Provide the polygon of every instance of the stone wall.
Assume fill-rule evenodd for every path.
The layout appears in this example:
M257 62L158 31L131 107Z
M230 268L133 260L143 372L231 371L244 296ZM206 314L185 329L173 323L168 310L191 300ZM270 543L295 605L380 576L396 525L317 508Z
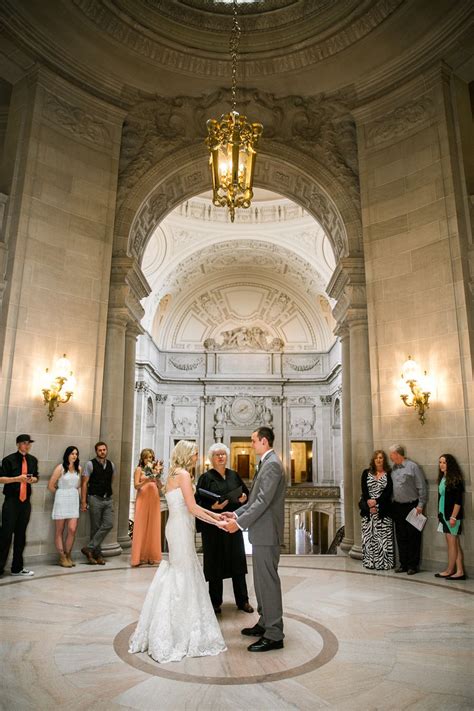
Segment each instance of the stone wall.
M5 159L2 165L2 186L9 196L3 234L3 247L7 254L6 283L2 313L2 378L0 384L2 455L15 450L15 436L20 432L29 433L35 441L31 452L39 458L41 479L34 489L32 518L28 531L28 556L53 555L52 495L46 489L47 479L68 445L77 445L84 463L94 453L93 446L100 430L101 402L113 227L122 113L65 82L44 69L32 72L13 87L5 141ZM69 403L60 407L52 422L48 421L41 393L41 376L64 352L68 355L77 379L77 390ZM79 540L86 534L81 521Z
M457 131L453 108L452 79L448 70L441 66L360 109L357 114L368 310L374 432L374 445L386 449L395 442L406 445L409 456L422 466L429 483L428 523L423 536L423 559L426 564L446 557L444 536L437 534L437 458L446 451L455 455L462 467L467 482L466 503L465 543L467 562L473 564L472 489L473 460L472 439L472 366L467 314L472 305L468 303L466 255L473 240L468 231ZM400 399L397 387L402 365L410 354L436 381L425 425L421 424L414 411L405 407Z

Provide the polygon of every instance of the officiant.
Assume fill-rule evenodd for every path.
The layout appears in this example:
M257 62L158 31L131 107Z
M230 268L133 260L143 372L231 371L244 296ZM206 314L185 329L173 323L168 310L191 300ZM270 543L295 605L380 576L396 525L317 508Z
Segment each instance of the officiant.
M214 526L197 521L202 536L204 567L204 574L209 586L209 594L216 614L220 614L223 600L223 579L231 578L237 608L251 614L254 610L249 603L246 579L247 567L242 530L232 535ZM230 453L228 448L222 443L215 443L209 448L208 457L212 467L199 478L196 491L196 501L202 507L217 513L236 510L247 501L249 490L237 472L226 467Z

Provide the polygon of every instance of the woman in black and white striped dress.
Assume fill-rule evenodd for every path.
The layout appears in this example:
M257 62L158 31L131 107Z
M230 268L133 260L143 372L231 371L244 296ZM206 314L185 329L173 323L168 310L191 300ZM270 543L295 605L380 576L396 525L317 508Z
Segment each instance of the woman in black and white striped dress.
M361 480L362 495L360 501L362 538L363 566L370 569L387 570L394 567L393 521L390 514L393 486L387 458L384 450L376 450L373 455L368 469L364 470Z

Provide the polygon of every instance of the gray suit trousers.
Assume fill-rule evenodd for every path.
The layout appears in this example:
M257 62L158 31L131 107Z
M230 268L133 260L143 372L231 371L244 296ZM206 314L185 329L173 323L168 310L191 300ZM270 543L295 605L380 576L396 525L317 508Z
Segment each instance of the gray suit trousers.
M88 499L91 529L90 534L91 538L87 546L94 554L101 555L101 544L107 535L113 527L113 502L112 498L108 499L104 499L98 496L90 495Z
M255 592L257 597L259 618L258 624L265 629L264 637L274 641L281 641L284 637L283 631L281 583L278 574L278 566L280 555L280 546L258 545L253 544L252 549L253 572Z

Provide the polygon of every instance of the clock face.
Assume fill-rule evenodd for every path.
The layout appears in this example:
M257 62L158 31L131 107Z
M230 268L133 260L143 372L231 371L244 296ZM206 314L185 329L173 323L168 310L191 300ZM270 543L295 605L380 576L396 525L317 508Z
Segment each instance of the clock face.
M250 422L254 419L255 415L255 405L252 399L244 397L240 397L235 399L232 405L232 416L234 420L238 423L244 424Z

